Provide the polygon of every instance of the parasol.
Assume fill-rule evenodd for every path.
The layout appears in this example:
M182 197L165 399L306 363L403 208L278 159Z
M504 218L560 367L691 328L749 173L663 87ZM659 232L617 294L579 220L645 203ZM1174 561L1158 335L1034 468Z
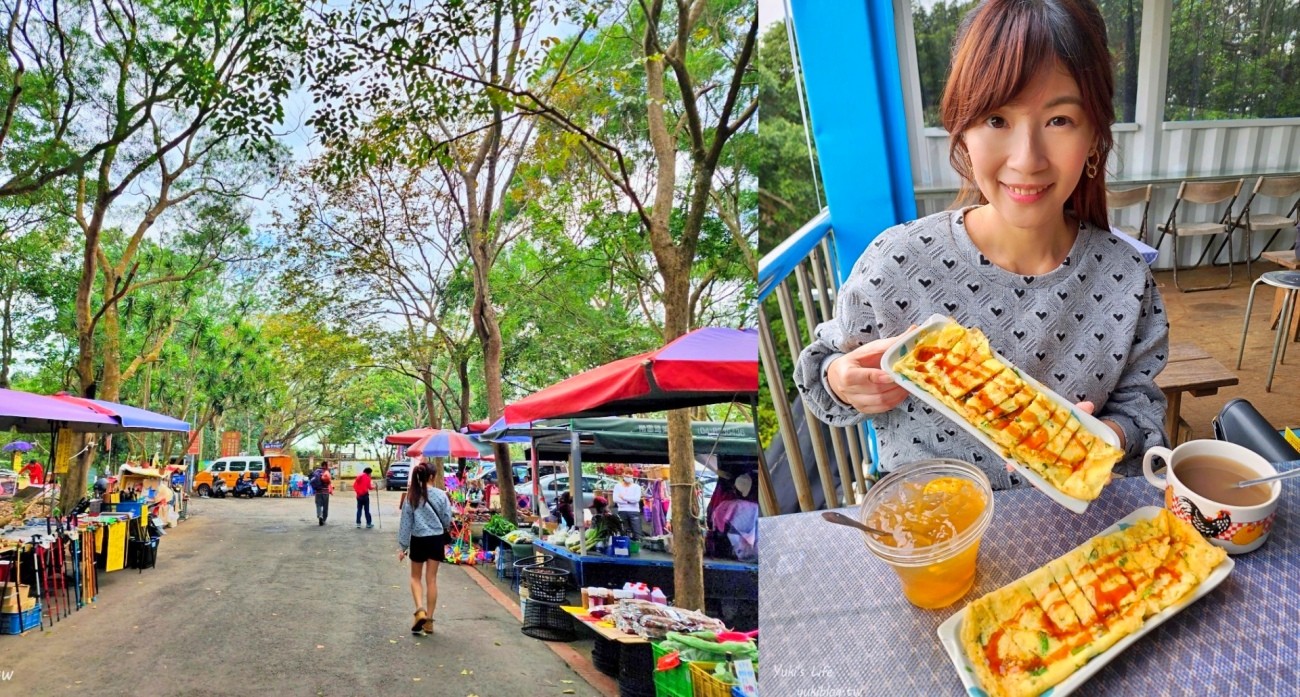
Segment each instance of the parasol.
M468 436L451 430L443 429L437 429L422 437L407 448L407 454L429 458L439 457L444 458L460 458L479 459L483 455Z

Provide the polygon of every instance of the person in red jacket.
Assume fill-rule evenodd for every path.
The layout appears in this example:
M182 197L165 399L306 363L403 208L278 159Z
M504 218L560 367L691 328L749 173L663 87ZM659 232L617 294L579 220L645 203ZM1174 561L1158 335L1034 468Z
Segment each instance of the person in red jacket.
M44 473L41 463L34 459L27 463L19 472L20 475L24 473L28 475L30 484L37 485L43 484L43 477Z
M373 469L367 466L354 482L354 489L356 493L357 504L356 527L361 529L361 518L364 510L366 522L366 528L373 528L369 502L370 498L369 494L373 487L371 475Z

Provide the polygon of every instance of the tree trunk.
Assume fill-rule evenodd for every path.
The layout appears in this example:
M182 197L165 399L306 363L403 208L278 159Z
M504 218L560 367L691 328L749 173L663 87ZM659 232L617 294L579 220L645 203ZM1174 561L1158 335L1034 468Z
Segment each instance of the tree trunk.
M438 423L436 403L436 397L434 391L431 370L431 366L425 365L419 369L420 378L424 388L424 392L425 410L427 418L427 423L430 428L436 428Z
M3 326L0 330L0 388L9 388L9 375L12 358L13 347L12 310L12 300L16 292L17 281L16 276L12 283L6 283L4 289L3 308L1 309ZM16 264L13 271L16 275L18 271Z
M97 272L96 254L106 206L96 205L92 219L83 228L85 236L83 251L83 263L75 300L74 317L78 343L78 356L76 365L81 397L94 398L96 391L94 327L91 316L91 297ZM71 510L88 484L88 476L94 457L93 448L87 448L85 452L73 462L68 464L68 473L64 481L60 499L60 510ZM83 438L73 443L79 448L85 446L87 439ZM56 468L55 463L51 463L51 468ZM100 196L104 196L102 186Z
M675 606L703 611L705 607L703 576L703 536L694 511L695 491L694 452L689 408L668 411L668 439L670 470L671 519L673 535ZM671 341L686 333L689 310L689 261L683 264L679 257L674 269L664 269L665 291L665 342Z
M498 320L491 301L491 291L488 276L490 268L490 255L482 238L485 232L474 232L472 236L471 253L474 258L474 279L475 297L473 305L473 316L475 331L482 344L486 387L490 421L494 422L504 414L501 361L502 339ZM494 455L498 474L497 480L501 498L501 515L512 522L517 520L516 494L510 466L509 447L499 443L494 446Z

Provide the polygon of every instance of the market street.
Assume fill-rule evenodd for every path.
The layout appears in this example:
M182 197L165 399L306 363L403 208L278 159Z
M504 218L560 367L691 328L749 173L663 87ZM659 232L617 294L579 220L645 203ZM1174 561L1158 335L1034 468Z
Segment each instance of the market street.
M14 672L0 693L32 695L93 694L116 695L385 695L601 695L542 642L522 635L519 622L462 568L444 564L440 571L436 634L417 638L408 632L413 608L407 583L409 565L396 561L397 492L378 492L383 514L375 529L355 529L352 493L335 493L327 526L316 525L312 499L191 499L190 517L161 538L156 569L101 572L98 602L59 621L52 629L0 637L0 676Z

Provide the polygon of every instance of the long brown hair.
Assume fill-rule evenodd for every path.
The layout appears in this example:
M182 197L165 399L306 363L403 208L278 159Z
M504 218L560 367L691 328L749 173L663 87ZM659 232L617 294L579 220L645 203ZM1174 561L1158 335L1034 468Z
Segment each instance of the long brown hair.
M1093 0L984 0L963 19L955 41L950 73L941 102L941 122L950 135L950 162L963 180L956 206L988 202L976 186L962 134L991 112L1012 101L1043 68L1056 63L1078 83L1085 112L1095 131L1098 157L1096 178L1082 175L1067 205L1079 218L1104 230L1109 228L1105 194L1105 167L1114 142L1111 127L1114 122L1114 79L1104 20Z
M427 498L427 488L432 474L425 463L418 463L411 471L408 483L408 500L413 511L422 505Z

